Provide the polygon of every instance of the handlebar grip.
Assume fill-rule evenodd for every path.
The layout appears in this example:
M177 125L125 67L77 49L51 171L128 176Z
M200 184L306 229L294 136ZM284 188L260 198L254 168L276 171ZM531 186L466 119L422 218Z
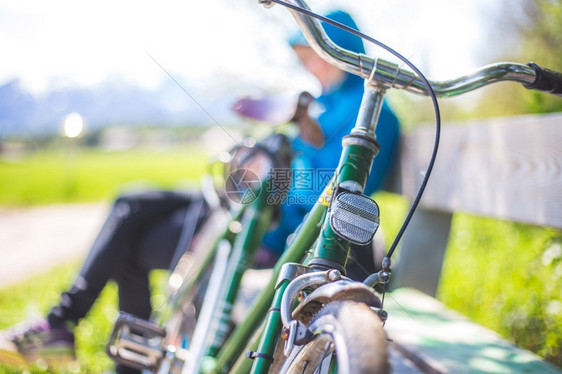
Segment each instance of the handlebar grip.
M535 63L531 62L527 65L535 70L536 76L534 82L523 86L529 89L534 89L547 92L562 97L562 73L557 72L540 66Z

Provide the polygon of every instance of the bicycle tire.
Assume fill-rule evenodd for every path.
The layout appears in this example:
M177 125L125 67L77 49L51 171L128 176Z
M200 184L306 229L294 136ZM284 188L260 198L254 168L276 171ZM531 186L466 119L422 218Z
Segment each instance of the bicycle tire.
M332 372L327 369L326 365L337 367L337 374L359 374L390 373L387 349L387 340L380 319L367 305L352 301L338 301L327 304L313 319L309 327L314 334L314 339L303 346L295 347L281 368L280 373L307 373L305 374Z

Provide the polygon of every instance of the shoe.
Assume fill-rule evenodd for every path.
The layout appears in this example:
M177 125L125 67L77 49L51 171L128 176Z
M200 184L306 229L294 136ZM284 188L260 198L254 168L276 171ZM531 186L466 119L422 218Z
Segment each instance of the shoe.
M73 332L69 329L65 327L51 327L48 322L43 320L33 324L32 325L11 334L8 338L17 348L20 354L28 361L35 361L41 359L51 362L63 362L75 359L75 354L74 345L75 341Z

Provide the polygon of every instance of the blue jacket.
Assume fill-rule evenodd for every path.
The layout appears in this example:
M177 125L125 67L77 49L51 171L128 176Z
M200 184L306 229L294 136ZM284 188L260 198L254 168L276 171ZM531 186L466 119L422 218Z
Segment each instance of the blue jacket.
M280 254L284 250L287 237L295 230L321 193L338 165L342 151L342 138L350 133L356 121L363 94L363 78L348 74L339 87L333 87L316 99L324 110L317 120L324 133L326 143L321 149L317 149L299 138L294 139L293 146L296 156L292 163L293 177L291 189L285 201L282 205L280 223L271 231L267 233L264 239L265 246ZM381 149L374 161L365 191L365 195L371 195L379 188L391 162L391 158L398 143L399 135L399 123L397 118L385 102L382 108L376 134ZM323 25L330 39L342 47L356 52L365 53L361 39L329 24ZM351 17L346 12L336 11L327 15L327 17L356 29L358 29ZM289 40L290 45L306 45L306 41L300 32Z
M292 187L285 201L281 207L281 216L279 225L273 230L267 233L263 243L276 252L281 253L284 249L287 236L293 232L320 195L337 166L343 149L342 144L342 138L350 133L355 123L361 102L363 91L363 79L349 74L340 87L320 96L316 99L325 110L317 119L325 135L325 145L320 149L315 148L299 138L294 139L293 146L296 152L296 156L292 163L293 175ZM380 151L374 161L365 191L365 195L371 195L379 188L391 162L391 158L398 143L399 135L399 123L397 118L385 102L382 109L376 133L377 139L381 147Z

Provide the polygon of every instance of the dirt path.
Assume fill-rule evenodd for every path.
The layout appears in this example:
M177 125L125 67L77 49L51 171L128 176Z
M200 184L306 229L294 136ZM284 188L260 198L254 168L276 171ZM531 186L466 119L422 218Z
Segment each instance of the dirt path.
M84 257L103 222L110 205L106 203L54 205L44 207L22 208L0 208L0 288L22 281L35 274L46 271L60 264Z

